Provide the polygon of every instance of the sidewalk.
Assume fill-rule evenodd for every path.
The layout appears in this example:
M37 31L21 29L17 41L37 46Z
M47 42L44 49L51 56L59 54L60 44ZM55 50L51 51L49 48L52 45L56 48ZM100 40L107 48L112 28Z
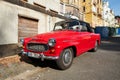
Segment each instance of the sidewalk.
M120 42L120 35L116 35L111 37L102 38L101 41L109 41L116 42Z
M22 58L20 56L17 55L13 56L9 57L11 58L7 57L3 59L0 59L0 63L1 61L0 66L0 80L5 80L7 78L16 76L20 74L21 73L28 71L30 71L36 68L34 65L31 65L31 61L29 59L29 63L27 63L23 61L19 60Z
M116 35L114 36L109 38L109 40L115 42L119 42L120 44L120 35Z
M120 35L114 35L116 36L112 36L115 37L120 37Z

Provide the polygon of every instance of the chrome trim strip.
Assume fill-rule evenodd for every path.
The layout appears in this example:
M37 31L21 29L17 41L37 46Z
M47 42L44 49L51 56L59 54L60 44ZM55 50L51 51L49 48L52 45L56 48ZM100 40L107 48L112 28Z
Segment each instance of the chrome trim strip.
M40 59L41 57L41 60L47 59L51 60L55 60L59 58L59 56L54 56L56 57L50 56L45 56L42 52L39 57ZM23 56L24 55L26 55L30 52L26 52L22 51Z

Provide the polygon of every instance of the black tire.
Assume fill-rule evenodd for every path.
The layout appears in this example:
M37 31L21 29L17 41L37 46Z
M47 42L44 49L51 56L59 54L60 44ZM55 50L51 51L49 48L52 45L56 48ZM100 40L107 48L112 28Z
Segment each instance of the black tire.
M66 48L68 49L64 49L61 53L59 59L57 60L56 61L58 68L62 70L68 69L71 65L73 61L73 53L74 55L73 50L72 48Z
M33 62L38 62L36 61L40 60L32 57L27 57Z
M96 40L95 45L96 46L92 49L91 50L92 52L96 52L98 49L98 42Z

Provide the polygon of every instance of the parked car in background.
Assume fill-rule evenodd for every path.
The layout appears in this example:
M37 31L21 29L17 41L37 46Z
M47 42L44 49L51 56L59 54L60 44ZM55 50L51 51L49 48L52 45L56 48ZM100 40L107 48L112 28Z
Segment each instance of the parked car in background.
M55 23L55 25L53 31L46 33L35 35L35 36L22 39L21 42L23 46L22 54L26 55L31 59L38 59L40 58L42 60L46 59L55 60L57 64L57 65L60 69L64 70L70 67L73 61L73 58L80 55L85 52L89 50L95 51L99 48L97 48L100 43L100 36L99 34L95 34L92 30L92 29L88 23L82 21L76 20L65 20L67 21L62 21Z

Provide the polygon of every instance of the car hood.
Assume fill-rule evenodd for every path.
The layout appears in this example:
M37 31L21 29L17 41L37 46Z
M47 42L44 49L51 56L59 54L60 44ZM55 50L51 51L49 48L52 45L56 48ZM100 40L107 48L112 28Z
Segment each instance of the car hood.
M33 42L35 41L42 42L40 41L45 42L49 42L47 41L51 38L57 39L55 40L58 41L69 39L72 39L74 37L72 35L76 36L74 35L79 33L75 31L65 30L67 31L55 31L47 33L39 34L31 38L32 43Z

